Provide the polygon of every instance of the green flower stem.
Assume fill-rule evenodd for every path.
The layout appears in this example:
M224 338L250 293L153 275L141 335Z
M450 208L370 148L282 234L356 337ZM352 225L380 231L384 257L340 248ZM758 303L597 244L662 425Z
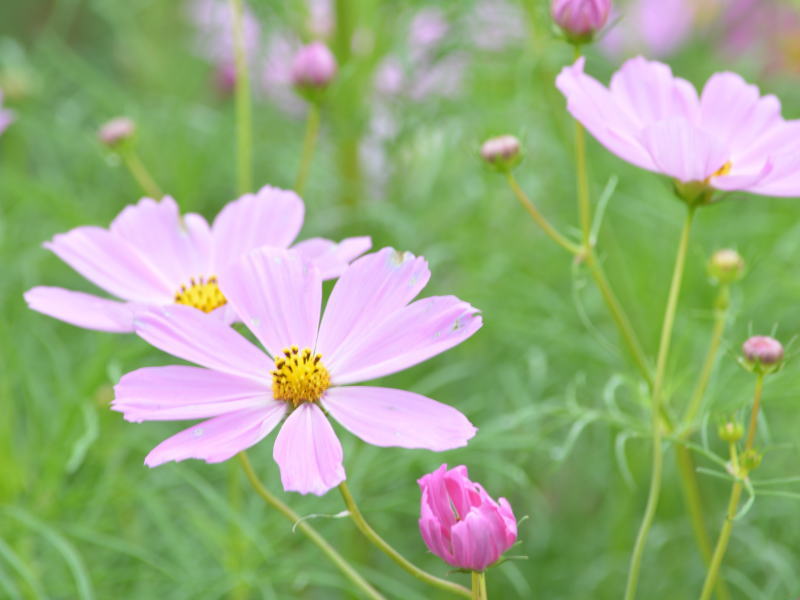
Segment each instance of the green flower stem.
M472 600L488 600L488 596L486 586L485 572L480 572L472 571L471 575L472 595Z
M591 209L589 193L586 159L585 140L585 132L581 123L575 119L575 154L579 218L581 229L583 250L588 254L591 250ZM581 46L576 44L574 48L574 59L577 60L581 55Z
M719 349L724 331L727 323L730 293L730 286L722 283L715 303L714 320L711 339L706 357L697 383L682 420L684 427L690 428L699 411L715 366ZM688 429L684 436L688 436L692 429Z
M700 600L709 600L718 578L719 572L732 532L734 520L736 516L743 487L743 479L748 474L742 471L738 461L735 445L731 442L731 465L736 478L732 488L725 519L717 542L700 597ZM752 410L745 446L745 452L752 450L754 441L763 387L763 373L757 373Z
M236 70L235 91L237 155L237 189L239 194L244 194L252 190L252 114L249 75L244 43L243 28L243 0L230 0L230 6L233 17L233 35L235 50L235 66Z
M581 252L581 248L559 233L538 210L519 185L512 173L509 170L506 174L507 180L512 190L519 201L527 211L538 226L555 242L563 248L574 255L579 255Z
M298 195L302 196L308 176L320 127L320 113L318 105L314 102L310 102L308 112L306 123L306 129L302 149L302 153L300 163L294 188Z
M254 471L245 451L237 455L250 483L259 496L268 504L279 511L285 517L298 529L308 537L339 569L342 573L368 597L374 600L385 600L385 597L372 587L354 567L345 559L306 521L279 499L271 494L260 481Z
M162 198L163 194L155 181L136 152L132 147L120 149L120 155L129 171L142 189L149 197L158 200Z
M694 212L694 207L689 207L684 223L676 257L662 328L657 359L651 406L653 434L651 480L646 507L631 557L625 596L625 600L633 600L636 596L640 569L646 543L657 510L661 488L663 471L662 422L661 418L664 383L677 306L681 288Z
M692 425L700 408L716 363L720 345L728 319L730 296L730 285L721 284L714 306L714 322L709 346L700 375L681 422L682 430L678 439L687 440L693 431ZM712 544L706 525L706 519L694 462L690 448L680 444L676 446L676 458L685 500L689 513L696 542L706 567L710 567L712 558ZM720 579L716 584L716 595L719 600L730 600L731 596L725 581Z
M506 178L515 195L534 220L550 238L563 248L577 257L582 257L585 261L596 284L608 308L624 342L642 376L652 385L652 374L649 364L636 334L627 315L609 283L593 249L589 247L588 251L570 241L556 230L539 211L521 188L511 172L506 172Z
M376 546L403 569L418 579L434 587L445 590L469 599L474 597L468 589L456 583L432 575L420 569L409 561L378 535L366 521L350 492L346 482L342 482L338 487L351 517L357 527L368 540Z

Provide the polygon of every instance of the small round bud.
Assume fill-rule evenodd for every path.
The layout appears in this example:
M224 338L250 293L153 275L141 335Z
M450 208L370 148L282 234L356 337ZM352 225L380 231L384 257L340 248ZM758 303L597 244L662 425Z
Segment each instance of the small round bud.
M718 430L718 435L721 440L728 442L737 442L744 436L744 429L741 423L728 421L719 425Z
M124 117L117 117L104 124L98 131L98 139L104 144L109 147L115 147L134 136L135 130L135 124L130 118Z
M708 270L710 275L719 282L723 284L728 284L733 283L741 279L743 275L745 266L743 258L734 249L721 249L714 253L708 263Z
M745 366L752 370L756 371L760 370L763 373L771 372L777 369L780 365L784 356L784 349L780 342L771 337L765 336L753 336L744 342L742 346L742 351L745 361Z
M560 27L571 42L577 44L591 42L596 32L603 28L607 21L611 10L611 0L553 0L551 6L551 15L556 24Z
M292 84L302 91L318 91L327 87L337 73L337 63L331 51L322 43L317 41L303 47L298 51L293 60L291 71Z
M745 475L755 469L761 464L763 456L761 453L754 449L750 449L743 451L739 457L739 464Z
M518 139L510 134L497 137L491 138L484 142L480 151L481 157L489 164L501 170L505 171L511 169L518 163L521 158L520 149L520 143Z

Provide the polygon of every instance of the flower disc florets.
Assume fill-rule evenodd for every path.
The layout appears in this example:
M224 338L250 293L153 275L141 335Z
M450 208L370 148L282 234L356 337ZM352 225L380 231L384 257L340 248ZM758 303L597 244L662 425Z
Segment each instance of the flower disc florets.
M297 346L293 346L283 351L283 356L275 357L275 368L272 372L273 379L272 390L274 399L292 403L295 407L304 402L317 402L330 385L330 376L328 371L321 362L321 354L315 354L307 348L300 351Z
M227 303L226 299L219 288L216 276L212 276L207 279L200 277L197 279L191 278L188 286L182 285L180 289L175 295L175 302L196 308L206 313L209 313Z

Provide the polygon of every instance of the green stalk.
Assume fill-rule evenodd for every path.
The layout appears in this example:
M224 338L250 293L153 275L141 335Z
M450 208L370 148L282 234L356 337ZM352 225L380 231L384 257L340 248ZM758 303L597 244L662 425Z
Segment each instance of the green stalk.
M294 188L298 195L302 196L308 176L320 127L320 113L318 105L314 102L310 102L306 124L306 129L303 143L301 159Z
M413 564L404 557L388 543L380 537L366 521L350 492L346 482L342 482L338 487L351 517L357 527L368 540L377 547L403 569L418 579L434 587L445 590L468 599L474 597L468 589L456 583L439 578L424 571Z
M746 477L747 473L743 472L736 459L735 445L731 442L732 466L737 478L732 487L731 493L724 523L720 533L699 600L709 600L717 579L732 532L734 520L736 516L743 486L742 479ZM757 373L752 411L745 446L745 452L752 450L755 437L763 387L763 373Z
M306 521L279 499L270 493L258 478L253 469L246 452L238 453L238 458L251 484L258 495L268 504L277 510L292 523L294 527L302 532L333 562L340 571L368 597L374 600L386 600L378 591L373 588L349 562L345 559Z
M230 0L230 5L233 17L233 34L235 50L235 59L236 73L235 90L237 159L237 189L239 194L244 194L252 190L252 116L249 75L245 51L243 31L243 7L242 0Z
M162 198L163 194L159 187L136 152L132 147L126 147L120 149L119 153L129 171L142 189L148 196L158 200Z
M690 234L695 208L688 207L677 252L662 328L653 387L651 408L653 433L651 479L646 507L634 547L631 558L624 600L635 600L641 564L647 539L656 513L661 489L663 470L662 426L661 418L664 384L675 317L683 278Z
M471 595L472 600L488 600L486 584L485 572L480 572L472 571L471 575L472 597Z

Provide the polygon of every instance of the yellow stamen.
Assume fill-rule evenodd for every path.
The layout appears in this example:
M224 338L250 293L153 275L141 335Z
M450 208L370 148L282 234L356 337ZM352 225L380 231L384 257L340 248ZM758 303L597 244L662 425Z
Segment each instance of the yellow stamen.
M329 373L322 363L320 354L315 354L307 348L300 351L297 346L293 346L283 351L283 355L275 357L275 368L272 372L273 380L272 389L274 399L289 402L296 406L303 402L314 402L319 400L330 385L330 377Z
M732 168L732 161L728 161L724 164L707 179L714 177L724 176L729 174Z
M181 285L180 289L175 295L174 299L176 303L194 307L206 313L208 313L226 304L227 301L219 288L216 277L212 276L207 279L201 277L197 279L191 278L188 286Z

